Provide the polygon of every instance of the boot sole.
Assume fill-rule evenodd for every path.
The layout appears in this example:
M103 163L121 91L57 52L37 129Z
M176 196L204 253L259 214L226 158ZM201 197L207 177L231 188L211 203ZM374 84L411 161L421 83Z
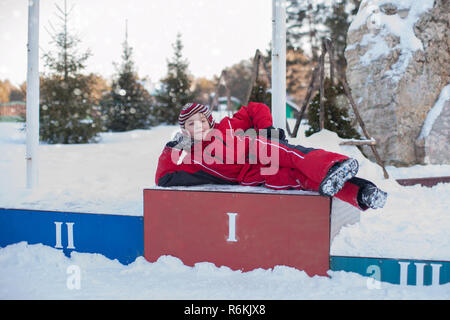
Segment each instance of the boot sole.
M333 196L339 192L347 181L356 175L358 171L359 167L358 161L355 159L349 159L344 161L340 167L327 177L322 182L319 187L319 193L324 196Z

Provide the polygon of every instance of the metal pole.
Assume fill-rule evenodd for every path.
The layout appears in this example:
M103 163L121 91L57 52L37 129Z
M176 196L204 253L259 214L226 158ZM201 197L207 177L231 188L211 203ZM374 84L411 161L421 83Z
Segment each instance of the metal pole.
M285 0L272 0L272 115L274 127L279 128L286 129L286 5Z
M27 188L35 188L38 184L38 156L39 134L39 0L28 0L28 19L27 70L26 115L26 150L27 172Z

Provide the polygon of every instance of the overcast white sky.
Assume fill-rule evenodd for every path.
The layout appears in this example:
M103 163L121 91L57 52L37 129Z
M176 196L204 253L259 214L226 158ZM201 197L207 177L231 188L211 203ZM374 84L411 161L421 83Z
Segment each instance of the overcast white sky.
M190 63L189 70L194 76L211 78L214 74L219 75L222 69L254 55L256 48L265 52L271 40L271 0L83 0L68 0L68 6L75 5L71 26L82 39L81 49L90 48L93 55L88 60L87 72L94 72L108 78L114 73L113 62L120 62L125 32L125 20L128 19L128 40L134 51L134 60L140 77L148 76L152 82L158 82L167 72L167 59L174 53L171 44L175 42L177 32L181 32L184 46L183 53ZM26 52L27 34L28 0L0 0L0 80L10 79L16 86L26 80L26 72L27 56ZM49 22L57 23L55 2L64 7L64 0L40 0L40 54L51 48L49 34L43 27L49 28ZM44 70L41 62L40 71Z

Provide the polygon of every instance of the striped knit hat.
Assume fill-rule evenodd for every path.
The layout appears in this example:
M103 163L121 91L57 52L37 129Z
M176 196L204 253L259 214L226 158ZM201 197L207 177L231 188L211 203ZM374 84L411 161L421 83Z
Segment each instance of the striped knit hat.
M212 113L210 109L207 105L205 105L194 103L189 103L185 105L184 105L182 109L178 118L179 125L183 128L184 128L186 120L196 113L203 113L207 119L209 123L211 128L214 126L215 122L212 116Z

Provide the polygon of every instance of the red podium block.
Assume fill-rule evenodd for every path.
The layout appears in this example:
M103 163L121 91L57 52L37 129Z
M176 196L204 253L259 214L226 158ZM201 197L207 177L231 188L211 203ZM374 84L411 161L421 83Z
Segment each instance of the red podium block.
M202 188L156 188L144 190L144 257L151 262L155 262L161 255L170 255L181 259L185 265L191 266L199 262L210 262L218 266L227 266L234 270L248 271L258 268L268 269L278 265L290 266L304 271L309 275L325 275L329 268L330 234L330 219L331 199L311 193L273 191L263 188L242 187L236 189L246 191L235 192L236 187L223 186L210 190Z

